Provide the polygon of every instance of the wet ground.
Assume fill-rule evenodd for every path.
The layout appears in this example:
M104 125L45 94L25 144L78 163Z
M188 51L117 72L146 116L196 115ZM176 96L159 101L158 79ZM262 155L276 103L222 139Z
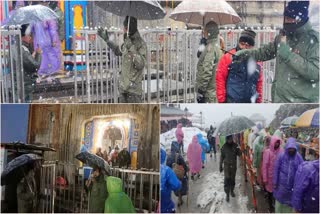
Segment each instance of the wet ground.
M241 212L242 213L255 212L252 202L252 193L250 183L245 181L244 176L244 172L238 160L238 166L236 178L235 194L236 198L230 197L230 203L226 202L225 197L226 196L223 189L223 178L224 180L223 172L219 173L219 160L220 156L218 152L216 159L208 154L205 167L201 172L201 177L194 181L189 180L189 195L183 197L184 204L178 208L176 205L177 212L182 213L237 213ZM264 213L268 212L266 199L264 197L264 192L259 190L255 189L255 195L256 193L258 212ZM173 194L172 198L177 205L177 197Z

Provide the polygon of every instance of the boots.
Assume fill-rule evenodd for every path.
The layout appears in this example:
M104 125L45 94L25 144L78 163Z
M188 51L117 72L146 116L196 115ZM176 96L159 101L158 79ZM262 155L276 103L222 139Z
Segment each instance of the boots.
M235 197L235 195L234 190L231 190L231 196L234 197Z
M226 194L226 201L229 202L230 201L229 194Z

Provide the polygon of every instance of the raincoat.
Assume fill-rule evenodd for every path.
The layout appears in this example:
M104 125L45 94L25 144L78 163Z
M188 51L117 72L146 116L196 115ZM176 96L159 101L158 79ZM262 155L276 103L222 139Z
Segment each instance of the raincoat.
M203 163L206 159L206 152L210 151L210 147L207 140L204 138L203 137L201 133L198 133L197 135L197 139L199 143L201 146L202 152L201 157Z
M32 30L34 37L34 48L40 47L42 52L41 59L41 64L37 74L41 75L50 75L55 73L59 71L61 63L61 49L59 37L58 32L58 28L57 24L55 20L47 20L47 21L32 23Z
M107 190L107 186L103 174L100 174L99 176L94 179L96 180L92 182L88 188L90 192L89 195L89 213L103 213L104 211L104 209L105 201L108 195Z
M303 163L299 166L297 171L295 177L294 185L291 199L291 203L294 209L299 212L306 213L319 213L319 159L312 161L307 161Z
M137 95L142 96L143 91L142 86L142 82L144 78L144 74L143 70L146 64L147 47L146 44L140 35L138 31L124 40L124 44L120 46L111 41L107 41L108 46L112 49L117 56L121 56L122 68L119 79L119 87L120 93L124 93L133 94ZM122 53L121 50L125 50Z
M182 180L181 179L182 184L181 188L177 191L175 191L175 193L178 197L179 193L182 195L182 196L187 194L188 190L188 176L187 178L188 167L185 161L181 155L179 153L179 144L178 146L177 142L172 142L171 147L171 152L167 159L166 164L168 166L171 168L172 168L174 163L176 163L179 165L183 166L184 170L184 176Z
M189 145L187 151L187 159L189 163L190 172L193 173L199 173L202 167L202 159L201 155L202 151L200 144L198 142L197 136L193 136L192 141Z
M272 136L271 139L269 148L265 150L263 154L262 173L262 178L264 183L266 183L265 187L267 191L271 193L272 191L273 171L275 162L278 154L282 152L282 150L281 146L282 140L279 138L275 136ZM277 140L280 140L280 145L278 149L276 150L275 151L274 146Z
M309 21L296 30L293 35L286 37L287 43L279 42L280 38L276 37L275 41L268 44L258 49L252 50L245 50L240 52L239 55L243 56L245 55L254 57L258 61L267 61L276 58L275 77L272 86L272 102L277 103L318 103L319 99L319 33L312 29L310 22Z
M177 126L176 132L175 133L178 144L179 144L183 143L184 135L183 131L182 130L182 125L180 122Z
M258 168L260 164L262 152L264 146L264 142L263 141L264 137L262 136L258 136L255 140L254 144L253 148L254 146L253 153L253 166L256 168Z
M216 67L218 62L222 55L222 51L220 49L219 28L217 27L216 29L212 30L209 34L207 42L205 49L201 54L197 65L196 84L196 88L204 93L205 101L206 102L212 103L216 102L216 94L215 77Z
M33 170L30 170L26 176L18 183L17 187L17 191L18 213L30 213L37 212L37 190L36 183Z
M161 213L170 213L174 211L175 207L174 203L171 198L171 191L175 191L180 189L181 188L181 184L179 180L171 168L165 165L166 155L166 153L161 147L160 152L160 159L161 163L160 168L160 182L161 202Z
M105 199L105 204L104 213L136 213L135 209L130 198L123 192L122 184L122 180L121 179L116 177L108 176L106 180L106 184L108 193L108 196L106 200Z
M279 154L274 166L273 181L273 186L276 186L276 189L273 189L273 194L274 198L282 204L287 204L285 205L291 206L291 201L292 191L294 183L294 178L299 165L303 162L301 155L297 152L293 157L289 156L288 151L289 148L293 148L296 149L296 142L295 138L289 138L287 142L285 147L285 151Z

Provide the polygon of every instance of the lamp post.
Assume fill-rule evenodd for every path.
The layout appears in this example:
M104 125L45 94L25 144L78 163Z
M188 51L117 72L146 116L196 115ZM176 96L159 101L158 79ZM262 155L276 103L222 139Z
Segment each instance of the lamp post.
M200 111L200 120L201 130L203 128L202 125L202 111Z

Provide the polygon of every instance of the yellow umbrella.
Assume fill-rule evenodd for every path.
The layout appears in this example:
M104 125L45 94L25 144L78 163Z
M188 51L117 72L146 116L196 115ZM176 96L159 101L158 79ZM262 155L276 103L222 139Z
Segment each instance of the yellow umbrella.
M298 127L319 127L319 108L315 108L317 109L312 109L304 112L297 120L295 123L295 126Z

